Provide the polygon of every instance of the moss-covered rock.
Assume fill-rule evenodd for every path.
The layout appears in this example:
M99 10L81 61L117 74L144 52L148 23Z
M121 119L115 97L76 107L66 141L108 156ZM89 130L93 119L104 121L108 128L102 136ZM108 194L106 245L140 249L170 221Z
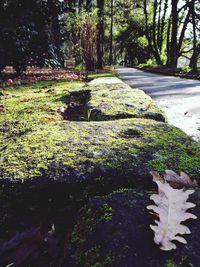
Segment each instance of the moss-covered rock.
M112 116L113 119L121 116L124 111L125 104L128 104L130 100L134 102L136 106L128 111L133 116L142 116L141 106L148 105L150 98L139 90L134 91L128 87L117 78L100 78L91 82L89 87L84 88L84 83L63 82L35 84L28 86L6 89L6 98L1 100L5 108L5 112L0 113L1 130L0 135L0 172L1 182L5 179L12 181L25 180L47 184L51 182L73 184L88 181L88 185L101 185L104 190L110 187L144 185L149 182L149 171L153 169L160 171L170 168L178 171L182 170L187 172L193 177L198 178L200 170L200 146L190 138L175 127L153 120L138 118L97 122L91 121L65 121L59 111L69 105L71 92L80 88L91 92L91 98L88 106L96 99L98 106L102 108L101 116L105 115L105 119L109 119L109 114L112 110L112 106L116 109ZM102 104L105 100L109 103L104 109ZM93 108L90 112L89 120L94 114ZM148 112L153 108L159 109L150 105ZM104 97L104 93L109 94Z
M149 196L145 193L141 193L130 190L122 190L105 197L98 197L91 199L85 207L81 209L77 218L77 222L72 233L70 250L68 256L65 261L65 266L69 267L74 266L79 267L92 267L96 266L101 267L119 267L123 266L130 267L142 267L146 266L153 267L164 267L175 266L179 267L188 266L199 266L200 242L198 235L200 224L200 220L192 221L185 223L190 227L192 234L186 237L188 244L186 245L177 244L178 250L170 252L162 252L153 241L153 233L149 226L153 223L152 216L150 216L146 207L150 203ZM200 217L200 208L199 191L193 199L197 206L193 212Z
M152 169L163 173L167 168L178 172L183 170L198 181L200 176L200 145L178 129L165 123L163 114L142 91L131 89L116 79L95 80L88 86L82 83L76 82L41 83L23 87L7 88L1 98L3 110L0 114L1 129L0 134L0 197L1 207L0 211L1 235L7 238L27 227L40 226L48 231L53 222L61 237L64 248L64 234L69 237L78 210L86 203L88 198L97 195L105 195L121 188L132 188L146 190L152 189L152 179L149 174ZM115 215L122 216L119 226L124 224L127 212L134 216L128 217L127 230L130 225L132 218L137 217L136 210L142 223L141 229L137 228L134 220L132 229L144 236L140 231L145 227L143 220L150 220L145 212L144 203L148 198L143 194L137 194L132 192L93 200L80 215L80 221L85 229L81 228L81 232L73 233L71 244L71 254L67 262L79 267L90 266L96 267L109 266L138 266L128 265L131 261L136 262L137 256L130 256L130 250L125 241L124 237L129 238L126 232L121 232L125 235L118 234L121 228L111 233L107 230L107 225L116 223ZM88 231L93 232L101 224L105 225L105 235L114 237L116 249L105 252L104 243L100 244L95 241L95 235L91 237L92 246L88 238ZM142 247L142 242L145 248L149 244L139 240L139 234L136 239L139 247L133 247L136 251ZM124 257L116 258L115 251L121 251L127 256L127 265ZM38 259L39 264L25 264L25 266L38 266L43 260ZM123 201L128 204L128 208L124 210ZM59 265L58 261L54 258L55 266ZM139 207L130 212L130 207ZM133 239L128 239L128 244L133 243ZM108 239L109 248L113 243ZM87 258L87 266L82 262ZM80 113L76 114L78 105ZM85 227L85 219L89 226ZM120 242L125 245L120 247ZM116 199L116 205L112 204Z
M158 121L165 121L166 119L164 112L155 105L150 96L146 95L143 91L138 89L134 89L130 87L117 78L98 78L89 83L89 88L91 91L91 97L88 103L87 108L90 120L101 120L99 121L107 120L111 120L123 118L149 118L154 119Z
M7 89L5 93L10 96L3 100L6 111L0 114L1 127L0 146L1 155L0 162L0 171L1 183L5 179L12 181L30 181L37 184L62 183L77 185L85 182L92 194L99 190L103 193L122 186L139 186L144 187L150 183L149 171L153 169L161 172L168 168L177 171L185 171L195 178L199 179L200 167L200 146L180 130L165 123L143 118L135 118L100 121L74 121L64 120L60 110L70 105L71 94L75 90L80 89L92 92L89 104L96 99L97 103L101 106L104 93L109 95L104 99L109 103L102 112L108 120L111 105L117 109L113 118L117 118L121 111L124 112L124 106L131 101L135 102L136 108L131 108L128 112L136 114L136 117L141 115L140 106L148 104L149 98L142 91L138 90L136 95L134 90L128 87L117 78L100 78L91 82L89 88L80 83L63 82L59 83L35 85L31 87L23 87ZM158 108L150 105L148 112ZM90 118L95 113L91 110Z
M167 169L172 169L176 171L184 171L188 173L193 177L198 179L200 171L200 145L198 144L177 128L164 123L146 119L125 119L123 120L100 122L55 122L44 125L35 126L34 130L18 137L16 140L7 144L3 151L3 155L1 158L1 178L13 180L20 179L35 181L42 181L42 183L61 182L69 184L76 184L87 180L90 185L95 184L101 185L106 190L109 186L112 188L122 186L140 186L144 187L151 182L149 175L149 171L153 169L160 171Z

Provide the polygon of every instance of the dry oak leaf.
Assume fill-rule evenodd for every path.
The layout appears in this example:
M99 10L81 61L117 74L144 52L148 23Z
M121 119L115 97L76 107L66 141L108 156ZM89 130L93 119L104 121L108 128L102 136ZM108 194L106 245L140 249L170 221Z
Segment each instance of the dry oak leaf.
M173 171L171 170L166 170L166 175L165 173L164 178L173 188L177 188L178 189L183 187L183 186L187 188L194 188L198 187L198 184L196 180L194 180L192 181L188 175L186 173L182 172L181 171L180 176Z
M198 184L196 180L194 180L192 181L191 179L186 173L182 172L181 171L180 175L176 174L174 171L170 170L166 170L164 175L163 178L159 175L159 173L155 171L151 171L150 173L153 177L153 180L154 182L159 181L164 183L165 181L169 183L174 189L180 189L184 187L187 188L194 188L198 187Z
M150 199L154 201L156 205L151 205L147 207L148 210L152 210L155 214L159 216L159 221L155 220L156 225L149 225L154 232L154 239L155 243L159 246L161 250L168 251L177 248L173 241L178 241L186 245L187 241L181 235L188 234L192 233L191 232L188 227L180 223L189 219L197 219L197 217L191 213L187 212L187 210L196 206L194 203L187 202L188 198L195 190L174 189L165 181L164 183L160 181L156 180L155 181L158 186L158 194L151 195Z

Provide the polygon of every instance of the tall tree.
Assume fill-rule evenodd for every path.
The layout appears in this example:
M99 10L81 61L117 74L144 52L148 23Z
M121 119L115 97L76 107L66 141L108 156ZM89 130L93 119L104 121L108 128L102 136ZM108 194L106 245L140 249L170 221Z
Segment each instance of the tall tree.
M158 5L157 0L154 0L153 11L153 20L152 31L152 35L151 32L149 25L148 13L148 9L147 0L144 0L143 4L144 8L145 23L146 29L146 37L148 41L149 47L151 51L152 55L153 54L158 65L162 65L162 63L161 58L159 53L157 44L156 39L156 23L157 5Z
M153 47L153 51L156 61L158 65L162 65L162 63L160 55L158 48L158 44L157 42L160 37L160 31L159 33L160 23L160 18L158 18L158 30L157 32L157 27L156 18L158 10L158 1L156 0L154 0L153 11L153 22L152 29L153 27L152 31ZM156 33L158 33L158 38L156 38ZM159 11L161 8L160 6ZM159 14L161 12L160 10Z
M167 66L172 68L176 68L178 63L178 60L182 53L182 51L181 51L187 28L189 21L190 23L191 9L191 1L187 1L179 10L178 5L178 1L176 0L172 0L172 7L171 18L172 26L170 40L168 53ZM186 12L184 18L184 20L181 20L180 15L182 11ZM180 20L182 25L182 29L179 28L180 22ZM180 32L179 37L178 36L178 31Z
M171 39L169 47L168 60L167 65L170 67L176 68L177 66L178 57L177 44L178 25L178 1L176 0L172 0L171 5L171 21L172 25L171 34Z
M60 18L63 11L62 8L62 3L56 0L49 0L48 3L49 15L51 18L51 24L52 42L55 48L55 52L57 56L57 60L61 66L62 67L64 67L64 61L63 44L63 40L61 26L61 22Z
M60 16L64 10L61 8L66 4L57 0L40 1L38 0L29 0L25 1L21 0L13 0L11 1L1 1L0 9L3 9L3 14L0 18L0 22L1 26L0 31L0 50L1 62L5 62L0 66L1 70L5 65L12 65L18 73L30 65L42 67L46 64L53 66L60 66L64 59L61 57L62 43L60 23Z
M114 0L110 0L110 38L109 53L109 65L112 65L113 63L113 34L114 18Z
M168 6L168 0L165 0L163 9L163 13L160 24L160 35L158 39L158 43L159 49L161 52L163 47L163 42L165 29L166 21L166 17ZM162 3L162 2L161 0L160 3L160 7Z
M98 69L102 69L103 67L103 52L104 34L104 3L105 5L104 0L97 0L98 16L97 33L97 64L96 64Z
M190 6L191 10L192 20L193 36L193 52L190 62L190 66L195 73L197 70L198 49L197 44L197 38L196 25L197 27L196 23L196 19L195 4L195 0L192 0L191 3L191 8Z
M91 0L86 0L86 11L91 11L93 1Z

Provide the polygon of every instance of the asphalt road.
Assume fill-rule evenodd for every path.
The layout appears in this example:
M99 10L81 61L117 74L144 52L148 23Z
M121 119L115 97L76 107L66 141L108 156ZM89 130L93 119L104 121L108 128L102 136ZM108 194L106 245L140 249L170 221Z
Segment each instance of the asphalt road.
M188 134L188 135L193 136L196 140L200 141L200 81L182 78L151 73L132 68L122 67L118 67L117 69L122 80L134 88L139 88L145 91L166 113L169 123L178 127Z

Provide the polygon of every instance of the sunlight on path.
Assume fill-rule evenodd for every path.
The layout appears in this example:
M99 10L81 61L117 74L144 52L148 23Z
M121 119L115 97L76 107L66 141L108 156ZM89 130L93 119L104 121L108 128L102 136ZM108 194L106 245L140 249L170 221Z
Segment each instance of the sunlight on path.
M200 141L200 81L180 78L176 77L150 73L139 70L133 68L119 67L117 69L123 81L124 81L132 87L142 89L153 98L154 101L165 111L168 118L169 123L174 125L182 129L183 131L192 136Z

